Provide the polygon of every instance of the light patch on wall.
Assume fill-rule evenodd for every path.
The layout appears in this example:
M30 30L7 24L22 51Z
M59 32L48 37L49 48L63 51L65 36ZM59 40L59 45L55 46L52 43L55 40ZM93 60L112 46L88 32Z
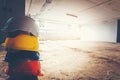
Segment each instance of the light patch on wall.
M70 39L68 40L75 39L80 39L80 35L79 37L80 33L80 27L79 29L78 24L72 24L63 22L51 21L41 21L37 19L36 18L36 23L39 27L39 32L41 39L46 40L62 40L60 39L64 40L68 39L66 40Z
M93 30L89 27L81 27L80 36L82 41L85 41L88 40L86 41L93 40L98 37L97 36L97 35L94 30Z
M103 41L107 42L105 41L110 42L116 42L117 27L117 21L115 20L110 21L112 20L108 20L107 22L103 22L95 23L89 24L91 23L82 26L80 32L81 32L80 35L81 33L80 37L81 35L81 40L84 41Z

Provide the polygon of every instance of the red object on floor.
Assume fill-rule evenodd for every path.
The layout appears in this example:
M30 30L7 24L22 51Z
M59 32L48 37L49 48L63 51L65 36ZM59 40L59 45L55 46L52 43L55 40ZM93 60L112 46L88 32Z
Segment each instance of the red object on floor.
M42 73L40 61L34 60L29 60L24 62L23 62L18 65L13 69L12 69L8 67L6 67L6 73L11 76L12 75L16 75L14 74L19 75L29 74L32 75L30 74L37 76L43 76L43 71Z

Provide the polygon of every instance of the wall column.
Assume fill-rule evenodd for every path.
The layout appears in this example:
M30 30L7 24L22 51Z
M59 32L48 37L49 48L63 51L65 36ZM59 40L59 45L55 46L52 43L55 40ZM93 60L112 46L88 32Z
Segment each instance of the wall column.
M120 20L118 20L117 23L117 42L120 42Z
M4 26L5 22L9 19L8 18L16 16L20 16L25 15L25 0L0 0L0 29ZM5 37L5 33L4 33L0 31L0 45L3 41L4 42Z

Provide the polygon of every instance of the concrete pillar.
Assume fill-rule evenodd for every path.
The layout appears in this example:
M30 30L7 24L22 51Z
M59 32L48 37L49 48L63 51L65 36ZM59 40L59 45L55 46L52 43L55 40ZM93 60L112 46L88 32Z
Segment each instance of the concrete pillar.
M25 0L0 0L0 29L3 27L8 18L12 17L17 16L25 15ZM4 41L5 37L4 38L5 35L6 34L0 31L0 43L2 43Z
M51 0L46 0L47 3L51 3L53 1Z
M120 42L120 20L118 20L117 25L117 42Z

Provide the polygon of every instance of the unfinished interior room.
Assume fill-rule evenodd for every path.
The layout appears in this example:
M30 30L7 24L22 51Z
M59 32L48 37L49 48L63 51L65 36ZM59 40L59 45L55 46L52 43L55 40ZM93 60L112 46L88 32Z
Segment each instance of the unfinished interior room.
M8 64L4 61L3 60L7 53L6 49L4 45L6 37L6 35L2 30L7 20L12 17L17 16L22 16L22 15L31 17L35 20L35 24L38 26L39 48L39 52L41 59L41 65L44 76L40 77L39 76L39 80L120 80L120 0L0 0L0 80L6 80L10 76L5 73L5 69Z

